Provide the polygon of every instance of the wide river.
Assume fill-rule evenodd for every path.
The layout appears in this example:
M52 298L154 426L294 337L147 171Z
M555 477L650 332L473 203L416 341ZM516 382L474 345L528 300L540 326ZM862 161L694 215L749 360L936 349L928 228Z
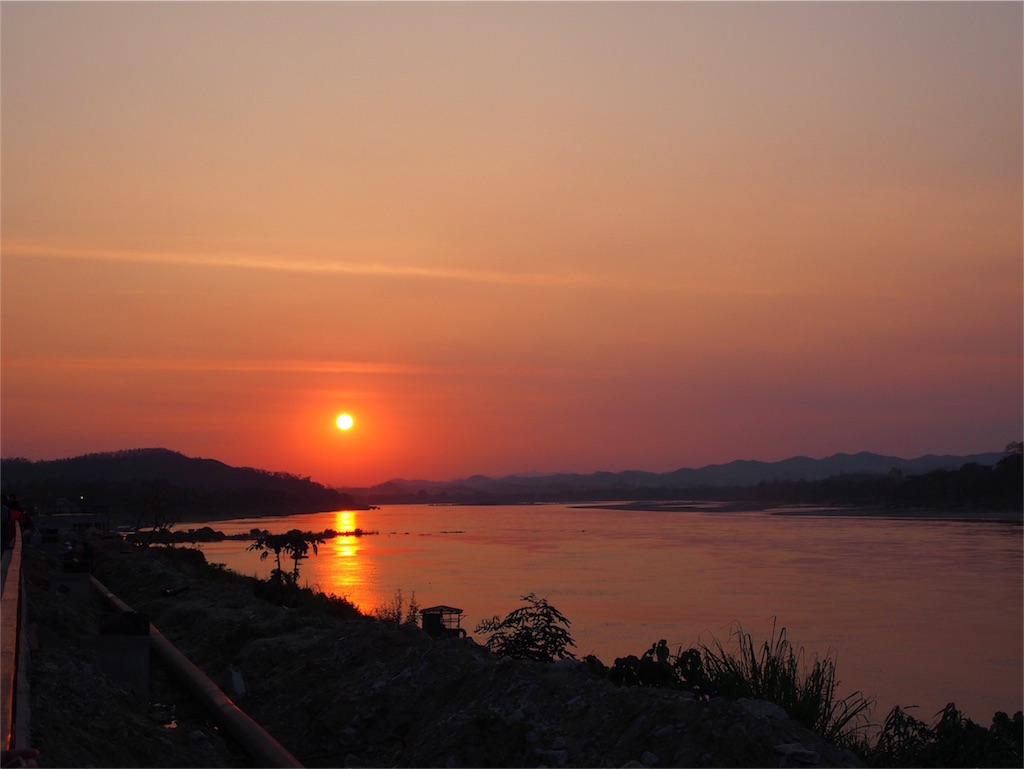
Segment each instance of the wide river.
M988 726L995 710L1014 712L1024 707L1024 570L1021 523L844 516L831 514L781 515L768 511L744 512L611 510L560 505L512 506L443 506L397 505L380 509L221 521L209 525L228 534L256 527L274 532L364 529L378 534L332 538L300 566L300 583L349 599L367 613L391 603L398 589L424 607L441 604L463 608L463 626L471 635L479 621L517 609L528 592L545 598L569 619L578 657L593 653L610 666L621 655L640 654L661 638L674 648L718 639L726 643L736 622L762 642L776 622L809 657L835 652L840 697L855 691L877 698L872 720L879 723L894 705L919 707L910 713L927 722L951 700L976 722ZM267 576L274 563L246 550L247 542L229 541L204 545L208 560L247 575Z

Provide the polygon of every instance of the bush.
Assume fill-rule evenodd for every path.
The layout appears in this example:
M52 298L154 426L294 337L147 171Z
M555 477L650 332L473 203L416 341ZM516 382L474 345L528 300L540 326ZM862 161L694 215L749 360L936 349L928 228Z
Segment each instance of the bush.
M419 606L413 591L407 607L400 587L395 593L390 603L386 605L373 610L373 616L378 620L397 625L417 625Z
M595 655L589 655L583 659L593 673L607 678L618 686L639 686L688 690L699 696L705 695L707 684L699 651L691 648L673 656L666 641L662 639L639 657L632 655L616 659L613 667L607 668Z
M815 657L809 670L805 664L803 648L796 648L787 640L785 627L777 634L774 623L771 635L757 651L750 635L737 624L733 634L739 650L735 653L726 650L717 639L713 648L703 644L700 649L706 683L712 693L729 698L749 697L774 702L783 708L791 718L816 732L830 742L850 744L856 733L867 728L867 718L872 702L858 691L842 699L836 699L835 691L839 682L836 676L835 658L831 650L824 658Z
M479 624L475 632L488 634L486 645L491 652L519 659L530 659L547 662L557 659L575 659L575 655L566 648L575 644L568 631L571 623L545 599L531 594L521 597L527 605L515 610L501 620L496 616Z
M908 714L904 708L896 707L889 713L874 746L863 745L859 751L868 765L882 767L916 766L921 767L951 767L974 766L997 767L1020 767L1024 758L1024 714L1019 710L1011 721L1006 713L998 712L994 715L992 727L987 729L964 717L953 702L937 714L939 720L930 726Z
M618 685L686 689L703 699L718 696L733 699L744 697L767 700L781 706L792 719L806 726L833 743L847 745L862 744L857 735L868 727L867 716L872 702L858 692L840 700L836 699L835 661L831 652L822 659L815 658L809 671L805 663L803 648L797 649L787 640L784 627L777 635L774 625L771 637L757 650L751 637L738 624L732 635L738 648L734 651L727 649L718 641L681 651L673 657L664 639L655 644L639 658L633 655L617 659L610 670L594 657L588 656L585 661L594 673L606 677Z

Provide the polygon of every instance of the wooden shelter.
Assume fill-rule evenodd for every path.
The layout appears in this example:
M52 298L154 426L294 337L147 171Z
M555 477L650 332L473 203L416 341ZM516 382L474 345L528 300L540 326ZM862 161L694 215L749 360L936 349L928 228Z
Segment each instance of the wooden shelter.
M446 637L453 636L463 638L468 634L461 626L462 609L443 605L438 605L420 610L422 629L433 637Z

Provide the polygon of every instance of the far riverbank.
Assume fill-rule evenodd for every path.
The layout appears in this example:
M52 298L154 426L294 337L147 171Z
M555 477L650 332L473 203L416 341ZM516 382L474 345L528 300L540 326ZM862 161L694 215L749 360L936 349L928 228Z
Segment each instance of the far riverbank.
M594 509L653 512L704 512L709 513L762 512L774 515L826 517L866 517L905 520L911 519L928 520L1024 523L1024 511L1011 509L956 509L914 508L898 509L875 506L845 506L825 507L817 505L777 505L755 502L705 502L677 501L673 502L645 501L636 502L580 505L574 507Z

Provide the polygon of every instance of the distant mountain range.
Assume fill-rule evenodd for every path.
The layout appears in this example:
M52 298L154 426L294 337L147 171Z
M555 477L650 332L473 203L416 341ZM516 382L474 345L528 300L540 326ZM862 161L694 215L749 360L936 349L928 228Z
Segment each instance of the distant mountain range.
M810 483L839 478L845 487L858 478L896 475L908 478L938 471L956 471L968 464L992 469L1006 455L995 452L963 456L931 455L908 459L863 452L854 455L841 453L822 459L798 456L777 462L745 460L661 473L638 471L512 475L499 478L477 475L452 481L394 479L368 488L332 488L289 473L234 467L217 460L191 457L165 449L136 449L53 460L2 459L0 475L5 493L14 493L44 507L60 500L103 506L113 511L155 510L178 516L199 513L210 518L248 513L267 514L329 510L347 506L427 502L488 504L530 502L725 497L724 491L748 489L763 484Z
M451 481L393 479L369 488L339 488L357 498L376 503L439 501L517 500L523 501L562 500L574 497L591 498L604 494L610 497L621 498L656 490L663 496L665 492L675 490L681 493L698 489L749 487L764 483L791 481L817 481L837 476L862 475L884 475L894 471L907 476L924 474L936 470L956 470L966 464L974 463L984 466L994 466L1005 454L997 452L960 456L928 455L912 459L862 452L855 454L838 453L822 459L799 456L776 462L744 460L660 473L633 470L617 472L597 472L589 474L565 473L546 475L514 475L497 478L479 475Z

